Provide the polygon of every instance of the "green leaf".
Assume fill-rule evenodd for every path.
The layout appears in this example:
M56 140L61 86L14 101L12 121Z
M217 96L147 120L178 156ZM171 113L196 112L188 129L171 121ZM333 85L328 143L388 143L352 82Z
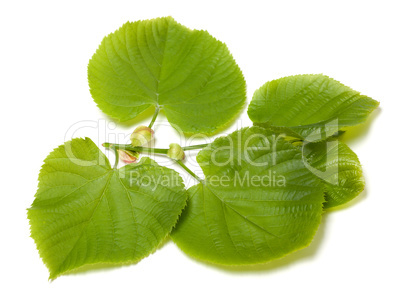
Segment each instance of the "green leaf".
M298 137L312 142L324 139L347 127L363 123L374 109L378 107L378 102L353 90L337 81L323 75L296 75L282 78L268 82L255 92L248 109L248 115L253 122L268 127L288 128Z
M188 133L196 133L200 132L211 133L227 123L237 115L244 105L246 94L245 82L242 74L225 44L217 40L205 31L191 30L179 24L171 17L125 23L120 29L105 37L89 63L88 70L88 77L91 94L101 110L110 116L121 121L126 121L134 118L151 106L163 108L167 118L174 127Z
M128 165L117 170L111 168L108 159L89 138L84 139L74 139L57 148L46 158L39 176L39 185L35 200L28 212L31 228L31 234L37 245L40 255L50 271L50 278L53 279L65 272L87 264L136 262L153 252L170 232L185 205L186 195L181 178L175 171L159 166L149 158L142 158L140 163Z
M363 191L365 185L361 165L356 154L345 144L338 140L323 142L306 144L302 146L304 156L307 164L306 165L315 175L321 179L326 190L325 195L326 201L323 207L330 208L346 203L355 197Z
M175 243L185 252L200 259L221 264L249 264L260 263L281 257L291 252L304 247L310 243L320 223L322 210L323 190L321 183L304 165L300 149L287 142L273 133L258 127L238 130L226 137L217 139L198 154L197 159L203 170L206 177L203 183L199 183L188 190L189 196L188 204L171 236Z

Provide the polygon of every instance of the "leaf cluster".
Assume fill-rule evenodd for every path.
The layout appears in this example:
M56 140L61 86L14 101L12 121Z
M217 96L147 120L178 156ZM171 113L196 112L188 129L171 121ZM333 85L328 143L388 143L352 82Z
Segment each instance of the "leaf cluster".
M134 263L153 253L168 235L185 253L202 260L225 265L238 265L262 263L278 258L309 245L317 230L324 210L347 203L365 189L362 168L356 155L339 137L347 129L364 122L372 111L379 103L324 75L296 75L271 81L256 90L248 107L248 114L254 125L216 139L198 153L197 160L205 175L204 179L197 178L182 162L185 150L200 148L174 146L181 156L173 159L198 180L197 184L186 190L182 179L176 171L159 165L148 157L120 168L112 167L103 152L89 139L73 139L56 148L45 160L39 175L38 191L28 213L32 236L52 278L85 265L100 263ZM170 17L127 23L103 39L88 65L88 78L91 95L100 109L109 116L120 121L131 120L149 108L157 109L152 125L159 110L163 111L172 126L187 133L213 133L230 123L245 106L246 86L243 75L226 46L205 31L189 30ZM139 153L147 152L147 148L108 143L107 148L136 153L130 161L135 162ZM171 149L154 149L158 153L172 154Z

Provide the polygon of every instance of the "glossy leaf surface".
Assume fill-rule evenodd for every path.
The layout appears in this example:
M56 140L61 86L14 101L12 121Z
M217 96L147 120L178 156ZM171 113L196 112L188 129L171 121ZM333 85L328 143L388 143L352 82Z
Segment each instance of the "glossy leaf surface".
M271 126L275 128L288 128L300 138L313 142L324 139L347 127L357 125L364 122L368 116L380 103L326 76L318 74L319 75L299 75L286 77L268 82L255 91L248 109L248 115L253 122L267 127Z

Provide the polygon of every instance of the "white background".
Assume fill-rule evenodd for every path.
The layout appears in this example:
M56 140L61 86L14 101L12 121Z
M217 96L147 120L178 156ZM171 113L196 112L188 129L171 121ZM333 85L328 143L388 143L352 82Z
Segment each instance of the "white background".
M0 60L1 144L0 275L0 304L305 304L401 304L401 232L402 204L401 200L400 125L402 113L402 55L401 38L402 23L400 1L181 1L2 1L0 7ZM346 207L324 215L322 224L310 247L269 264L252 268L220 268L196 261L186 256L170 241L152 255L135 265L62 276L53 282L48 282L48 271L41 261L29 232L26 210L33 201L37 185L37 175L44 159L50 151L72 136L90 136L97 144L118 133L128 136L133 126L106 124L109 120L98 109L89 94L86 71L87 63L103 37L129 20L147 19L171 14L179 22L191 28L204 29L227 44L244 73L248 87L248 102L255 90L267 81L288 75L310 73L324 73L381 102L380 108L371 117L368 123L349 132L345 139L358 155L363 165L367 186L364 193ZM156 126L156 147L166 147L171 142L179 141L176 133L168 127ZM241 126L249 126L250 122L245 111L239 121L224 132L230 132ZM83 121L92 128L74 124ZM134 123L149 122L148 117ZM158 121L163 123L164 117L160 116Z

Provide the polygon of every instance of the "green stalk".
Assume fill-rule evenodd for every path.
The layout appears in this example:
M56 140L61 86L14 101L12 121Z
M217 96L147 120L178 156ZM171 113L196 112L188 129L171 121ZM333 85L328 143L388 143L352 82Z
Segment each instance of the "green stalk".
M117 150L119 149L137 152L155 153L166 154L168 153L168 149L154 148L138 146L134 147L132 145L128 145L108 143L107 142L102 144L102 146L108 149L113 149L116 155L115 163L114 168L116 168L118 164L119 158ZM179 164L182 168L199 182L203 182L204 181L200 178L186 166L185 166L183 162L179 160L176 160L177 164ZM181 148L184 150L191 150L200 149L208 145L209 144L202 144L198 145L195 145Z
M129 144L125 145L123 144L119 144L107 143L107 142L102 144L105 148L112 149L119 149L132 151L137 152L154 153L167 154L168 150L169 149L155 148L137 146L135 147ZM184 147L181 148L185 151L192 150L201 149L208 145L209 144L202 144L198 145L196 145Z
M138 146L135 147L131 145L116 144L110 143L103 143L105 144L101 144L106 148L113 149L119 149L137 152L156 153L167 154L168 150L169 149L154 148Z
M118 165L119 160L119 156L118 152L116 148L113 149L113 150L115 154L115 162L113 168L116 169Z
M160 110L159 106L156 106L154 114L150 123L148 127L151 128L152 128L153 124L154 126L154 122L155 122Z
M191 150L200 149L201 149L207 146L209 144L201 144L197 145L190 146L184 147L182 147L183 151Z
M176 160L177 164L178 164L188 173L197 180L202 183L204 181L200 178L186 166L185 166L183 162L179 160Z

